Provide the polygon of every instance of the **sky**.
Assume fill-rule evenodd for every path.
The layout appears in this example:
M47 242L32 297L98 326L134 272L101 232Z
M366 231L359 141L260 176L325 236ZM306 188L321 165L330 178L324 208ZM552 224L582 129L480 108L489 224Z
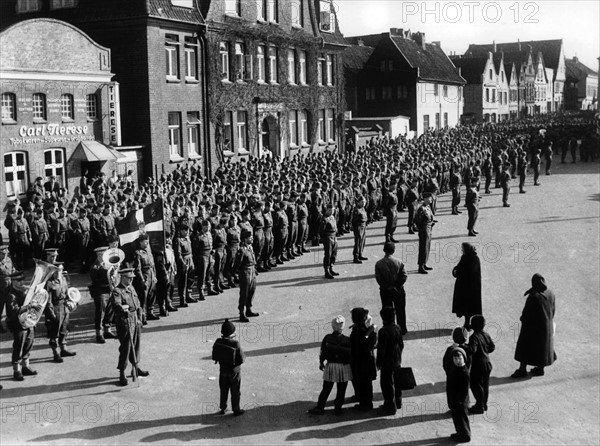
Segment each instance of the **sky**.
M469 44L497 43L536 40L563 39L566 58L578 57L580 61L597 72L600 53L600 2L596 0L572 1L472 1L468 0L446 1L355 0L333 0L342 33L347 37L359 35L386 32L391 28L401 28L424 32L428 41L440 41L443 49L446 53L464 54Z

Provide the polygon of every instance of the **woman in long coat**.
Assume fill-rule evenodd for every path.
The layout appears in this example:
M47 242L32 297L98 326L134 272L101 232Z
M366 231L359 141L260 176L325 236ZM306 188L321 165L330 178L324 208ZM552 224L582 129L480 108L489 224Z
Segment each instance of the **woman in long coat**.
M482 314L481 287L481 271L480 260L477 255L476 248L469 243L462 243L463 254L459 262L452 272L453 275L456 279L452 307L452 311L458 317L465 316L465 328L470 329L470 319L472 315L478 314Z
M521 378L527 376L527 365L535 366L531 371L532 376L544 376L544 367L552 364L556 359L554 348L554 324L553 320L555 313L555 297L552 291L548 289L544 279L541 275L536 273L532 278L532 287L525 293L527 300L520 319L522 324L515 352L515 359L521 363L519 369L513 373L512 378Z

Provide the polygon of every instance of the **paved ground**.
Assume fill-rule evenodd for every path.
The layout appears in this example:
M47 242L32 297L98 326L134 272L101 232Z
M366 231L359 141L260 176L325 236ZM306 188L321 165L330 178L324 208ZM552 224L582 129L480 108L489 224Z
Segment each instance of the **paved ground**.
M262 314L250 324L238 325L238 335L248 355L243 369L242 402L248 412L242 417L214 415L218 408L218 367L208 357L224 316L236 317L237 291L229 291L151 324L143 330L142 365L152 373L137 385L118 388L116 366L118 342L112 339L104 345L95 345L89 296L73 316L71 347L78 355L62 364L51 363L51 352L43 335L37 338L31 360L40 374L21 383L12 382L10 363L11 339L2 334L0 345L0 381L4 388L0 393L0 444L133 444L137 443L268 444L405 444L422 445L447 443L454 426L445 413L445 377L440 362L452 329L460 321L450 313L453 285L451 269L457 262L462 241L478 242L483 274L483 308L498 349L492 356L493 366L489 410L485 416L472 416L473 444L599 444L599 221L600 215L599 164L557 165L552 176L542 178L542 187L527 186L527 195L511 194L511 209L503 209L499 189L482 199L477 239L466 237L466 213L458 217L449 215L449 196L440 197L439 223L434 229L431 265L435 270L427 276L416 274L416 236L409 236L401 226L399 252L410 274L406 285L409 331L405 345L404 364L414 367L418 388L404 393L404 408L394 417L377 418L374 411L365 415L349 409L342 415L309 416L305 411L314 405L322 384L317 353L321 339L330 329L329 320L339 313L350 319L350 308L361 305L371 309L379 326L379 296L373 276L374 262L382 256L383 222L368 227L367 254L369 261L362 265L351 264L351 237L341 238L337 270L342 274L335 282L322 279L321 252L314 252L259 277L256 307ZM513 358L525 291L534 272L542 273L557 296L556 362L543 377L514 382L508 378L517 365ZM378 382L374 383L376 406L382 401ZM73 279L80 286L87 284L87 277Z

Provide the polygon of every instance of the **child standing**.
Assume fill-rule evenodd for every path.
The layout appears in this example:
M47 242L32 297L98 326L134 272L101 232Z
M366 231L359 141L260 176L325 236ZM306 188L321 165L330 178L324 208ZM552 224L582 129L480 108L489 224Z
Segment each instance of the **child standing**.
M468 409L469 371L466 366L467 354L461 347L455 347L452 352L452 357L453 363L447 375L447 380L446 391L453 422L457 432L451 435L451 439L459 443L470 442L470 425L468 417Z
M235 326L227 318L222 325L221 331L222 337L216 340L213 346L212 359L220 364L219 386L220 388L220 414L224 415L226 411L229 392L231 390L231 403L234 417L244 414L246 410L240 409L241 366L244 361L245 356L238 341L235 339Z
M474 315L471 319L471 326L474 331L469 340L469 348L472 354L472 362L470 374L470 384L471 390L476 401L474 406L468 409L471 414L481 414L487 410L487 404L489 392L489 379L492 368L492 365L489 359L489 354L495 350L495 345L488 333L484 331L485 323L485 318L481 315Z

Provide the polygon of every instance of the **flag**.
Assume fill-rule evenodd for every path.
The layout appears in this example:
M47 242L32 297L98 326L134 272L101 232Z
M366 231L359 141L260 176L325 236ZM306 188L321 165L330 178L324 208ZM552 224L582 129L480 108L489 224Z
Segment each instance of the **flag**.
M126 260L130 261L137 247L136 242L142 233L148 234L150 246L153 251L164 251L165 247L164 222L163 205L162 198L138 210L130 212L120 221L116 225L116 229L119 236L120 248L126 253Z

